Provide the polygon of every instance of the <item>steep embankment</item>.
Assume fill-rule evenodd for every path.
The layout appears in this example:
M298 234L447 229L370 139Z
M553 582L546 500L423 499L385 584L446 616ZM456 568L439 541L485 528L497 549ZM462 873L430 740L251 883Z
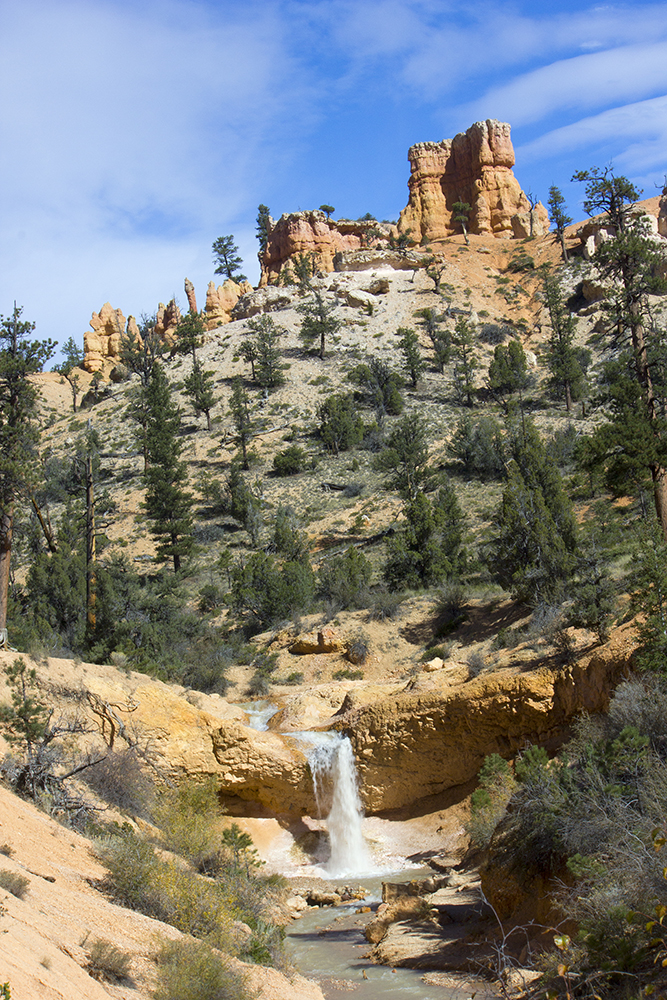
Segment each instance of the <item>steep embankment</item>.
M0 888L0 982L9 982L13 997L52 1000L148 1000L155 981L155 954L161 940L181 938L180 933L170 926L109 902L99 887L105 872L93 855L89 840L63 827L31 805L0 786L0 836L4 857L0 857L0 878L5 871L28 880L22 899ZM323 1000L319 987L297 975L289 977L273 969L247 965L231 959L232 967L246 975L251 988L257 990L259 1000ZM96 939L106 941L122 951L130 961L129 976L121 982L97 981L87 969L87 947Z

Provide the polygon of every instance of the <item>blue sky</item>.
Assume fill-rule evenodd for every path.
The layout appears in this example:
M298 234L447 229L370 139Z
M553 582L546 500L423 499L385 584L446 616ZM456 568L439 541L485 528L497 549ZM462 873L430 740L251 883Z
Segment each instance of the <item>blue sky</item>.
M667 3L588 4L559 0L547 4L440 0L51 0L0 0L0 313L10 313L15 298L42 337L81 339L91 314L106 301L138 316L175 296L184 303L183 277L193 280L201 306L213 271L210 245L217 236L235 234L251 280L257 280L255 219L258 203L266 203L274 215L331 203L337 216L395 218L407 202L407 148L415 142L448 138L482 118L510 121L520 184L544 200L552 182L563 188L571 216L582 218L580 186L568 183L574 170L611 163L652 197L667 173Z

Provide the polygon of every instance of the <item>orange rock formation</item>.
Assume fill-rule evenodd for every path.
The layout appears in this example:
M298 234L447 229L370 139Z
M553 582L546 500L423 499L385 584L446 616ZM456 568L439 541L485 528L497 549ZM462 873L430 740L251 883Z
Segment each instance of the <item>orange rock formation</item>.
M334 258L337 253L359 249L366 245L366 235L370 223L347 220L330 220L322 211L309 211L282 215L269 232L267 246L262 258L262 272L260 287L277 281L284 266L294 257L301 254L313 254L317 269L327 273L334 270Z
M413 237L425 242L439 240L462 231L460 224L453 219L453 204L462 202L470 205L468 232L475 234L488 234L503 238L521 238L530 235L530 203L512 172L515 156L508 124L489 119L472 125L467 131L445 141L420 143L411 147L408 153L411 169L409 183L409 203L400 215L399 228L403 233L411 228ZM543 235L550 228L546 209L539 203L533 210L533 235Z

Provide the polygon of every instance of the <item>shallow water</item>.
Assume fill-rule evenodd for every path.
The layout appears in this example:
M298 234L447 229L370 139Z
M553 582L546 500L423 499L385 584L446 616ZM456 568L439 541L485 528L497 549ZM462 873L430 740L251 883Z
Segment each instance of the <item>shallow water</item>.
M310 911L292 924L286 940L286 948L289 956L302 974L319 982L327 1000L336 1000L353 992L357 1000L384 1000L403 996L416 1000L469 1000L471 992L463 983L460 988L448 988L423 983L421 971L374 965L364 957L371 947L363 935L363 919L355 913L359 907L381 898L381 879L364 879L358 881L370 891L367 899L346 905ZM433 873L430 869L410 869L384 876L384 880L405 881Z

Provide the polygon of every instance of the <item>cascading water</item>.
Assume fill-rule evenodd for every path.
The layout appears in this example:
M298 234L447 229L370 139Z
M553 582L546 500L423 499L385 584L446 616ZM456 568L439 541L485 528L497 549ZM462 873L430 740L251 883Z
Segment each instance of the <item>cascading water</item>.
M366 873L372 867L362 832L363 810L359 796L354 755L349 738L333 733L322 733L308 757L313 779L315 796L320 816L324 810L330 785L330 807L326 822L330 841L330 858L326 866L328 873L336 876Z

